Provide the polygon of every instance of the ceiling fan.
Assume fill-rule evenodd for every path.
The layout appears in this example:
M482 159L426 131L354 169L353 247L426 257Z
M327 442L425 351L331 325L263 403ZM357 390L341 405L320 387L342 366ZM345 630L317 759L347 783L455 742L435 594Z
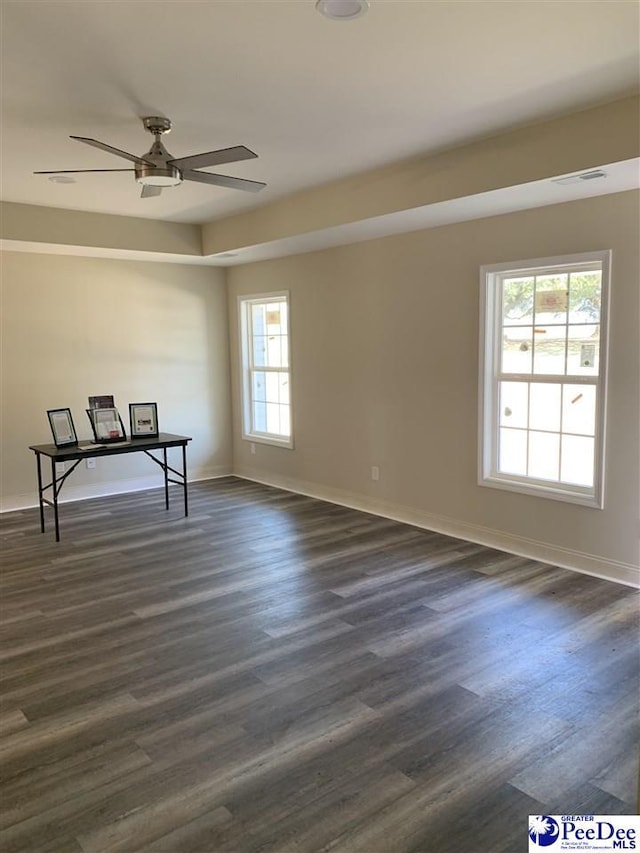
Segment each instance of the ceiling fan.
M161 142L162 134L170 132L172 124L168 118L153 116L142 118L144 127L154 136L154 141L149 151L141 156L131 154L94 139L76 136L69 137L101 149L134 163L134 169L94 169L39 171L33 174L57 175L96 172L119 172L128 171L135 172L136 181L142 185L141 197L146 198L160 195L163 187L175 186L186 180L252 192L256 192L266 187L265 183L228 176L198 171L198 169L254 158L259 156L244 146L236 146L174 159Z

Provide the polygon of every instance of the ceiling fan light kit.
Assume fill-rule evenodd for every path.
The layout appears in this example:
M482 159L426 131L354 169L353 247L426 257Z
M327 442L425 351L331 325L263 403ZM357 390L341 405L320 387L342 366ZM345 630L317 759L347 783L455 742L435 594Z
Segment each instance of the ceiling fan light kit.
M171 131L172 124L169 118L155 116L142 118L144 127L154 136L154 141L149 151L141 156L134 155L94 139L76 136L69 137L128 160L134 164L134 169L105 169L40 171L33 174L61 175L84 172L133 171L137 182L142 185L141 198L147 198L160 195L163 188L176 186L185 180L253 192L257 192L265 187L266 183L205 172L196 169L258 157L254 152L242 145L180 158L173 158L161 141L161 136Z
M175 186L180 184L183 179L181 174L177 167L166 168L141 166L135 169L136 181L143 185L162 187Z

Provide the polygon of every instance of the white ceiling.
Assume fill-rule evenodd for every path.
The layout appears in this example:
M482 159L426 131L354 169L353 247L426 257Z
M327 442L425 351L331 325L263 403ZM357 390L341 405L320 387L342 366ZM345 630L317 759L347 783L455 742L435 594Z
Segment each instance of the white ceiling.
M196 223L209 221L330 180L632 94L638 90L640 5L634 0L529 0L459 2L455 0L371 0L370 12L356 21L333 22L319 16L312 0L2 0L2 198L7 201ZM143 115L166 115L175 123L164 144L177 157L243 143L260 155L256 160L220 167L215 171L269 183L259 195L195 184L165 190L161 197L141 200L132 173L78 175L74 184L55 184L31 171L49 169L127 168L127 162L68 138L69 134L92 137L137 155L147 151L152 140L139 121Z

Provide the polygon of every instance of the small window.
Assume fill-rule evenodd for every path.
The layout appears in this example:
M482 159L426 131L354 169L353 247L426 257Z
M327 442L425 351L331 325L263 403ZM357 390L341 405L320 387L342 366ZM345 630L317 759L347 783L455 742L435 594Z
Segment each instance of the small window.
M609 287L610 251L482 267L480 410L480 484L599 507L603 504L604 446L608 295Z
M292 448L292 430L290 380L289 317L289 293L275 293L249 297L240 297L239 304L241 339L241 355L243 370L243 439Z

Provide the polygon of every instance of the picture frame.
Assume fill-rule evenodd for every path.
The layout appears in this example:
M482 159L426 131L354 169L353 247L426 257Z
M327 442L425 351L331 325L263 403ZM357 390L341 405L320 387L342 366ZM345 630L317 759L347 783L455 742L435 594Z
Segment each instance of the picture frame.
M47 410L47 414L56 447L66 447L77 446L78 442L77 436L70 408L59 408Z
M113 442L122 442L127 440L125 427L117 408L113 407L111 408L99 408L86 410L93 432L94 442L102 444Z
M157 438L159 434L158 426L157 405L155 402L144 402L142 403L129 403L129 409L130 431L131 439L142 438Z

